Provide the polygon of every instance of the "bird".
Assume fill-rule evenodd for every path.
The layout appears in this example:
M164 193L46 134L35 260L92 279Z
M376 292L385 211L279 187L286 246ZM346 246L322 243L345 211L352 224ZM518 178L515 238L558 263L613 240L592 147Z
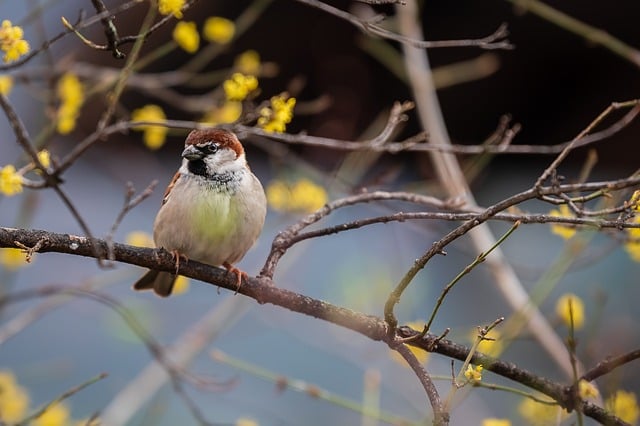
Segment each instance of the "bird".
M234 266L254 244L261 232L265 221L267 205L265 193L259 179L252 173L246 160L244 147L233 132L217 128L192 130L186 137L181 166L167 187L153 226L153 238L156 246L171 252L176 262L176 273L150 270L133 285L134 290L153 290L159 296L166 297L171 294L179 269L180 258L194 260L214 266L224 266L229 273L236 273L238 290L247 274Z

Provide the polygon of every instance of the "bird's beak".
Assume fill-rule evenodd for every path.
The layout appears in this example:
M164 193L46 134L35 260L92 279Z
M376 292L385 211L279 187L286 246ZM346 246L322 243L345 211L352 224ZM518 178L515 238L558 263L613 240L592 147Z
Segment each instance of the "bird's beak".
M191 161L194 160L198 160L203 158L205 154L193 145L188 145L183 151L181 155L184 158Z

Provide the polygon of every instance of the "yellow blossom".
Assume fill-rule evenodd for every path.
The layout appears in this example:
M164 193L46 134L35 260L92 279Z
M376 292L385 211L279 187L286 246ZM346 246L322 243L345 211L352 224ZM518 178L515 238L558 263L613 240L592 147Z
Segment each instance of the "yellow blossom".
M239 119L242 113L242 103L237 101L226 101L220 106L214 108L206 113L202 120L203 123L213 125L233 123Z
M274 210L286 212L312 212L319 209L326 204L328 196L324 188L314 183L307 179L301 179L291 185L279 180L273 180L267 187L266 192L268 203Z
M507 419L489 418L487 418L482 420L481 426L511 426L511 421Z
M627 231L628 241L624 245L627 252L633 261L640 262L640 228L628 228ZM640 214L637 214L632 218L631 223L640 224Z
M200 39L195 22L186 22L182 21L177 23L173 31L173 38L182 49L189 53L194 53L198 50Z
M221 44L225 44L232 40L235 33L235 26L233 22L223 17L210 17L205 22L203 32L204 38L210 42L215 42Z
M251 75L246 75L239 73L233 73L231 78L224 81L223 87L227 101L242 101L252 92L258 88L258 82L257 78Z
M629 424L635 424L640 416L640 409L637 402L636 395L633 393L622 390L618 390L605 401L605 408L613 414Z
M47 149L42 149L44 150L39 151L37 155L39 161L43 167L47 169L49 168L51 164L51 160L50 153Z
M296 103L296 99L292 97L287 99L283 96L275 96L270 99L271 104L270 107L265 107L260 110L260 117L258 120L258 125L268 132L274 132L281 133L286 130L286 125L293 119L293 109Z
M5 165L0 171L0 193L7 196L11 196L16 194L22 192L23 179L22 175L18 173L13 165Z
M524 398L518 406L518 412L530 425L537 426L545 426L559 424L563 417L565 417L567 414L560 406L552 404L544 404L537 402L530 398Z
M597 399L599 395L598 389L592 383L585 380L581 379L578 384L578 393L580 397L584 400L589 399Z
M13 87L13 79L11 76L7 75L0 75L0 93L5 96L8 96L11 91Z
M244 417L242 417L237 419L234 426L259 426L259 423L253 419Z
M10 20L3 20L0 29L0 48L5 54L3 58L4 62L11 62L16 60L21 56L29 52L30 47L27 41L23 40L23 29L19 26L13 26Z
M149 233L142 231L133 231L128 233L125 239L126 244L139 247L154 247L155 245L152 237Z
M84 101L84 87L76 75L69 73L65 73L59 80L57 86L57 93L60 103L57 115L57 131L61 134L67 134L74 130L76 125L76 121L79 115L81 107Z
M632 209L636 211L640 211L640 190L636 190L632 195L629 201L629 205Z
M17 269L28 264L26 255L24 251L20 249L12 248L2 248L0 251L0 265L6 269L12 271Z
M68 424L70 411L67 405L61 402L59 402L47 408L45 412L33 421L33 426L65 426Z
M26 416L29 404L29 397L25 389L18 385L14 375L8 371L0 371L0 419L3 423L14 424L21 420Z
M487 333L482 341L478 344L477 349L480 352L493 357L497 357L502 353L504 346L501 333L494 328ZM473 344L478 337L478 330L474 329L469 335L469 339Z
M574 329L580 329L584 323L584 305L582 300L577 295L570 293L566 293L559 298L556 304L556 313L557 315L567 327L571 327L572 323Z
M143 138L145 144L149 149L154 150L159 149L165 143L166 135L168 130L165 126L159 125L143 125L133 128L137 130L145 132ZM166 121L166 117L162 108L156 105L150 104L133 111L131 117L133 121L145 121L155 123L163 123Z
M180 276L179 274L174 283L174 286L172 290L172 295L177 295L182 294L188 291L190 285L190 281L188 278L181 275Z
M183 17L182 9L185 4L185 0L158 0L158 9L160 14L165 15L173 14L175 18L180 19Z
M248 75L258 75L261 65L260 61L260 57L257 51L253 50L248 50L237 56L234 62L234 68L239 72Z
M464 372L464 376L471 382L478 382L482 380L482 375L483 367L482 365L478 365L474 367L470 364L467 367L466 371Z
M566 240L570 239L574 236L576 232L576 228L574 226L558 224L551 224L551 232L557 235ZM558 209L553 209L549 212L550 216L554 217L571 218L576 217L566 204L561 204Z

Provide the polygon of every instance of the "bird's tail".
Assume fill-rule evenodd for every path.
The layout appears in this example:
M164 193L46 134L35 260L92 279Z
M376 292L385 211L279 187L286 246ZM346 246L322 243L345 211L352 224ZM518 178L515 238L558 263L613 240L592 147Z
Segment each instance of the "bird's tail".
M154 270L149 270L146 274L139 279L133 286L133 290L140 291L153 289L156 294L162 297L166 297L170 295L172 291L176 277L177 276L168 272L162 272Z

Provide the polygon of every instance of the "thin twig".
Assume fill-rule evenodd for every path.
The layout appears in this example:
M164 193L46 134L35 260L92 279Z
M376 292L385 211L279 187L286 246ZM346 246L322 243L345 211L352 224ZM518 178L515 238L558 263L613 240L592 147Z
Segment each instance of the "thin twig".
M455 203L443 201L434 197L404 192L391 192L377 191L370 193L365 193L347 197L331 202L315 212L310 214L296 223L279 233L274 239L270 253L260 273L260 276L268 277L272 277L276 266L279 260L289 247L296 242L294 239L303 229L325 217L335 210L344 207L360 203L384 200L391 200L404 201L423 205L427 205L439 208L443 208L455 205Z
M383 38L395 41L415 47L424 49L450 47L476 47L484 49L511 49L514 47L506 38L508 35L507 25L503 23L496 31L489 36L477 39L434 41L426 41L414 38L406 37L394 32L388 30L377 24L383 19L379 16L369 20L362 19L356 16L318 0L296 0L299 2L318 9L335 16L350 23L366 34L371 35L376 35ZM400 2L392 2L398 4L405 4Z
M623 104L613 103L600 114L584 129L571 141L566 145L550 165L542 173L535 183L535 187L539 187L543 185L546 180L555 172L562 161L568 156L571 151L577 147L577 144L587 138L589 133L608 116L611 112L624 106L624 107L633 106L629 112L619 121L613 125L621 126L625 126L633 120L640 112L640 101L634 100ZM605 131L611 129L612 125L609 129L605 129Z
M18 426L25 426L31 423L31 421L36 419L43 415L48 409L81 391L87 387L109 376L105 373L102 373L97 376L73 388L68 390L56 398L46 404L31 414L21 421L15 424Z
M125 199L124 204L121 210L118 214L110 230L105 237L108 245L112 248L113 238L116 231L126 214L151 195L152 195L153 191L157 185L158 181L154 179L138 196L134 197L135 189L130 181L126 185ZM107 258L113 261L111 250Z
M504 242L520 225L521 221L516 221L512 227L491 247L488 250L477 255L473 262L468 265L461 271L457 275L454 279L445 286L437 300L435 305L425 327L428 330L430 330L438 311L444 300L450 291L464 276L468 274L477 266L485 260L487 256Z
M616 357L610 357L600 362L593 368L584 373L580 378L589 382L607 374L619 367L636 360L640 359L640 349L637 349Z

